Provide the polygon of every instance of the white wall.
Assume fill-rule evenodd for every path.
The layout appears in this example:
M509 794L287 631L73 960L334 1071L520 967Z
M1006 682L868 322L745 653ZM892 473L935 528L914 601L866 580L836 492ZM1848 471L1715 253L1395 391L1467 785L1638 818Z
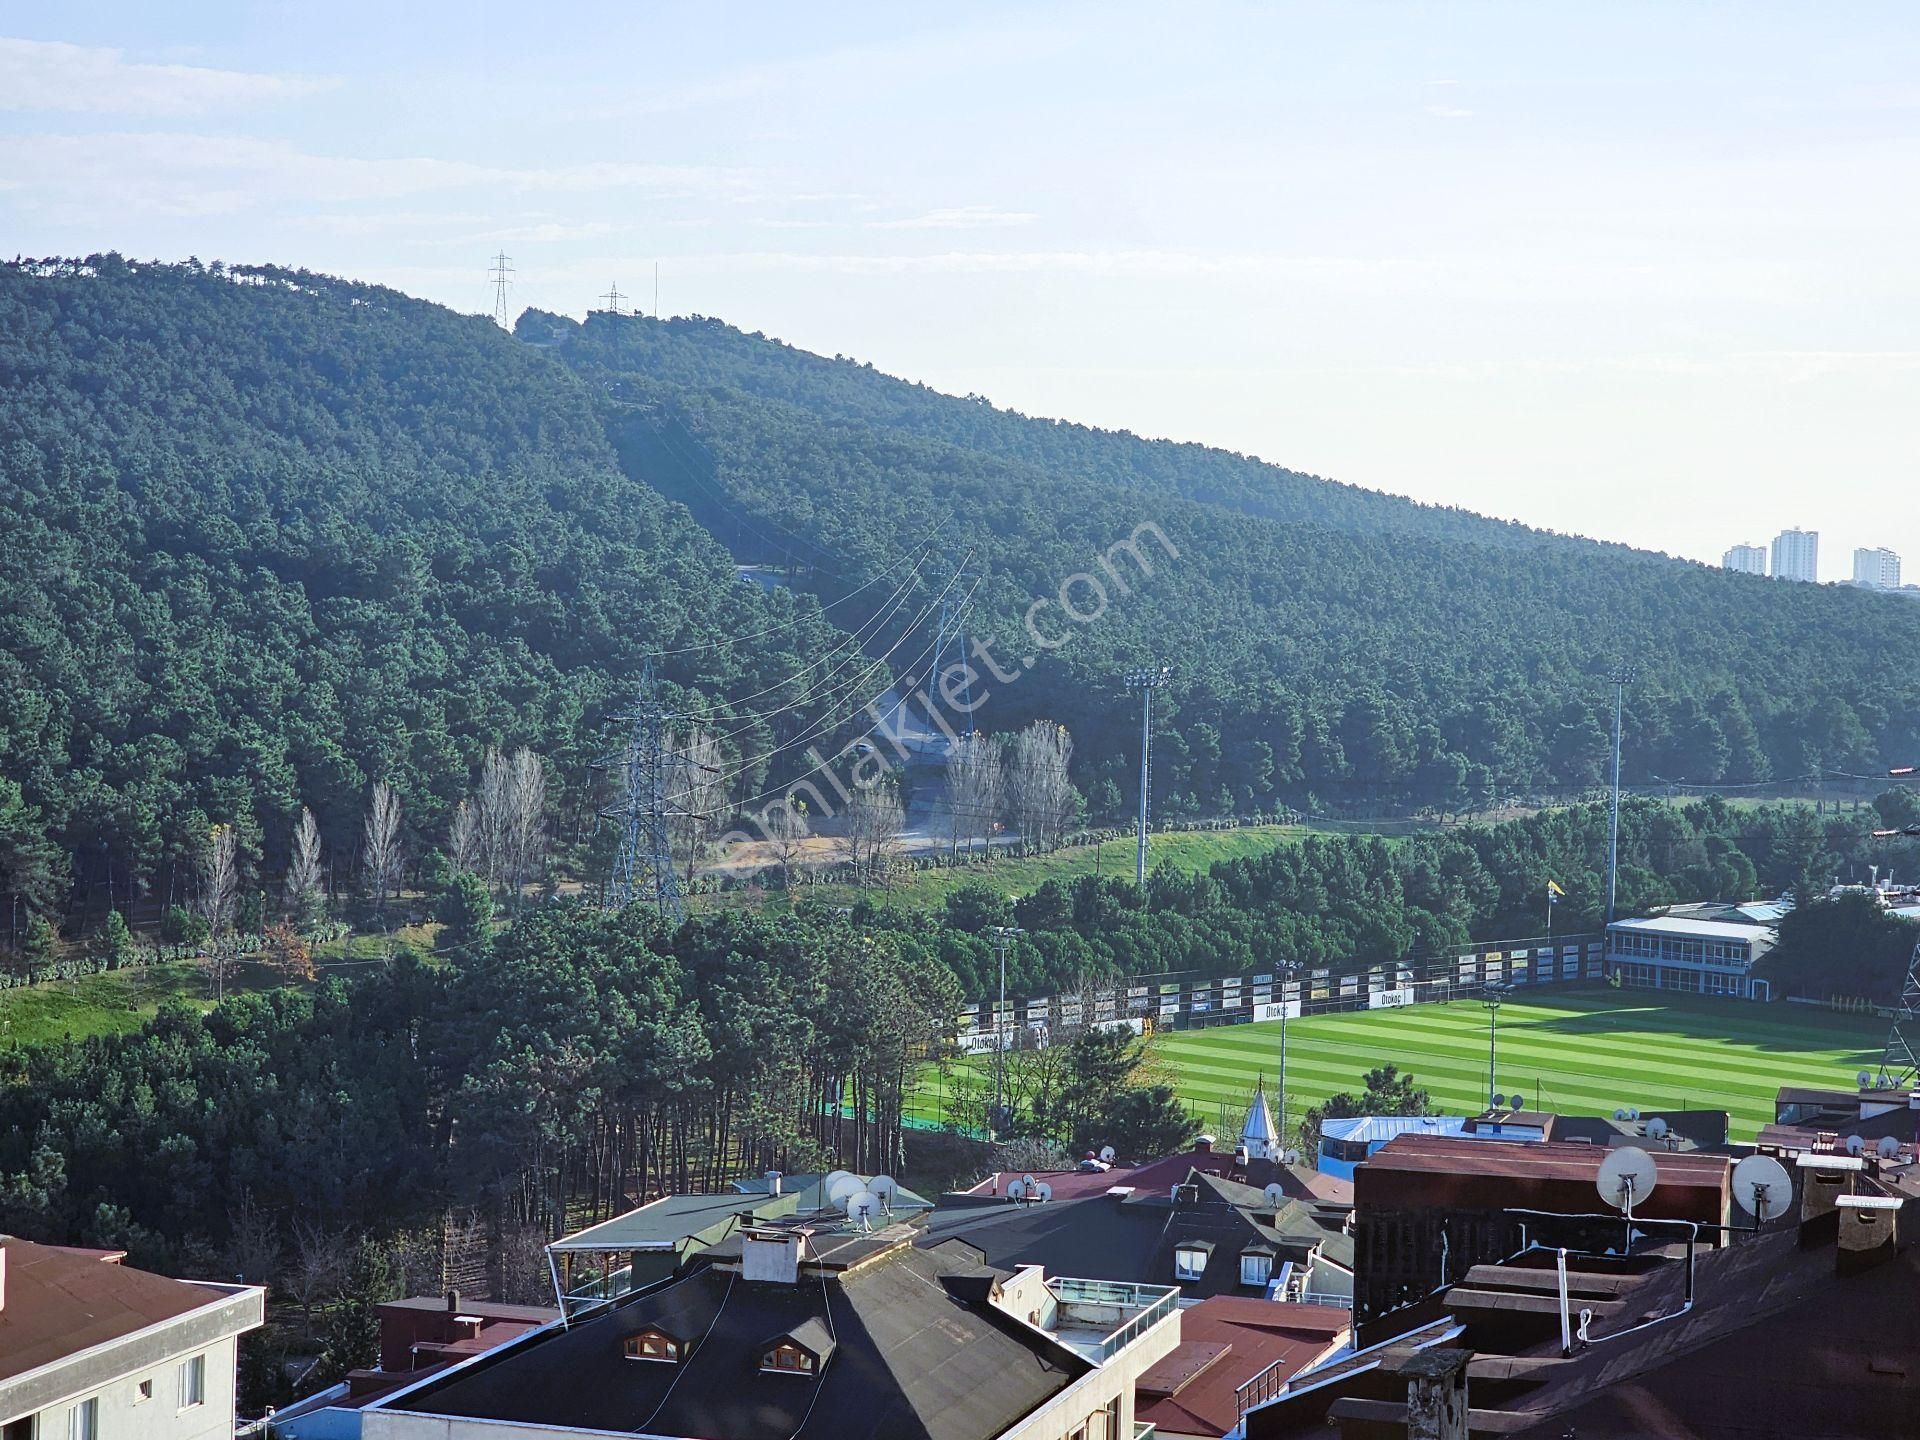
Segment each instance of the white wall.
M203 1349L183 1352L150 1367L132 1371L99 1388L75 1395L40 1410L34 1440L68 1440L70 1411L89 1398L97 1399L99 1440L231 1440L235 1421L237 1340L231 1339L211 1343ZM195 1353L206 1356L205 1403L183 1410L178 1404L180 1364ZM138 1392L141 1380L152 1381L152 1399L140 1400Z

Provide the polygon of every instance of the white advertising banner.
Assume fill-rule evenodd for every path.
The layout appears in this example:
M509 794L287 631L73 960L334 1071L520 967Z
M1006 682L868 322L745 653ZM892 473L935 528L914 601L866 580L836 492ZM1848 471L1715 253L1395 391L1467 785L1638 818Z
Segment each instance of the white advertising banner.
M1301 1014L1301 1002L1296 1000L1285 1002L1273 1002L1254 1005L1253 1018L1255 1022L1285 1019L1299 1019Z
M1373 991L1369 997L1369 1009L1391 1008L1412 1005L1415 1001L1415 993L1412 987Z

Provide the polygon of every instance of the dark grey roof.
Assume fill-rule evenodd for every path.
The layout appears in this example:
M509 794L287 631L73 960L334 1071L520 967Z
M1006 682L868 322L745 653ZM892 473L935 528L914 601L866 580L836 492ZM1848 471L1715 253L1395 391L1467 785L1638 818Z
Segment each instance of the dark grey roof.
M1198 1172L1189 1181L1198 1187L1199 1203L1174 1204L1166 1192L1146 1191L1042 1204L937 1210L928 1220L923 1246L959 1239L976 1248L990 1265L1005 1269L1024 1264L1041 1264L1049 1274L1101 1280L1178 1285L1188 1297L1251 1293L1241 1282L1240 1255L1254 1249L1303 1263L1317 1246L1324 1258L1349 1271L1353 1264L1353 1240L1343 1229L1348 1207L1290 1199L1275 1210L1259 1189ZM1199 1280L1176 1280L1173 1251L1183 1242L1203 1242L1212 1248Z
M388 1403L408 1411L601 1431L754 1440L978 1440L1000 1434L1088 1371L1088 1362L980 1302L977 1280L993 1278L955 1246L935 1253L905 1246L844 1273L805 1276L797 1285L749 1282L702 1260L683 1277L628 1298L606 1313L544 1336ZM826 1335L833 1356L817 1375L767 1374L759 1366L770 1337ZM680 1365L625 1358L623 1338L650 1323L695 1340L691 1355Z

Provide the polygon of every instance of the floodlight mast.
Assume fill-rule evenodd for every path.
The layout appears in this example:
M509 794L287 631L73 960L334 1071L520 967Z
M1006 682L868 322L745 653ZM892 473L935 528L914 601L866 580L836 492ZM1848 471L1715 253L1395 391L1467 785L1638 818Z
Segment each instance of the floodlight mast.
M1912 951L1902 990L1894 1009L1878 1078L1884 1088L1903 1089L1920 1082L1920 974L1920 943ZM1876 838L1920 838L1920 824L1910 824L1896 829L1874 831ZM1920 771L1920 767L1908 765L1891 768L1888 773L1891 778L1910 778Z
M1624 689L1638 679L1637 669L1629 664L1622 664L1613 671L1611 681L1615 689L1615 709L1613 735L1612 777L1609 819L1609 851L1607 884L1606 925L1610 928L1616 917L1616 906L1618 867L1618 844L1621 772Z
M994 1140L1001 1121L1005 1083L1005 1054L1007 1046L1006 985L1006 964L1008 948L1013 937L1025 933L1021 926L995 926L990 929L999 969L999 1000L995 1018L995 1052L996 1060L994 1104L987 1126L989 1142Z
M1139 689L1142 695L1142 717L1136 859L1136 884L1144 893L1147 877L1151 718L1151 696L1153 691L1166 685L1172 674L1171 667L1163 666L1137 667L1126 672L1125 683L1128 689Z

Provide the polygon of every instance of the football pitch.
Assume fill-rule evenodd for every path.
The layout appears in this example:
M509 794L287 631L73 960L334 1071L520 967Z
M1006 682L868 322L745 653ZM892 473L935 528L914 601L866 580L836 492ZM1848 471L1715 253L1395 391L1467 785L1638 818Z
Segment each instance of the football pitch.
M1488 1013L1476 1000L1310 1017L1288 1022L1288 1121L1338 1091L1361 1095L1367 1070L1391 1062L1429 1093L1436 1113L1473 1115L1483 1108L1489 1090L1521 1095L1527 1108L1610 1116L1617 1107L1723 1109L1731 1114L1733 1139L1748 1139L1773 1118L1774 1091L1785 1083L1852 1090L1857 1072L1879 1066L1887 1022L1784 1003L1769 1005L1600 987L1551 991L1551 1004L1510 1000L1497 1011L1498 1074L1488 1086ZM1153 1044L1166 1078L1205 1123L1236 1135L1257 1077L1273 1092L1279 1071L1279 1023L1270 1023L1162 1033Z

